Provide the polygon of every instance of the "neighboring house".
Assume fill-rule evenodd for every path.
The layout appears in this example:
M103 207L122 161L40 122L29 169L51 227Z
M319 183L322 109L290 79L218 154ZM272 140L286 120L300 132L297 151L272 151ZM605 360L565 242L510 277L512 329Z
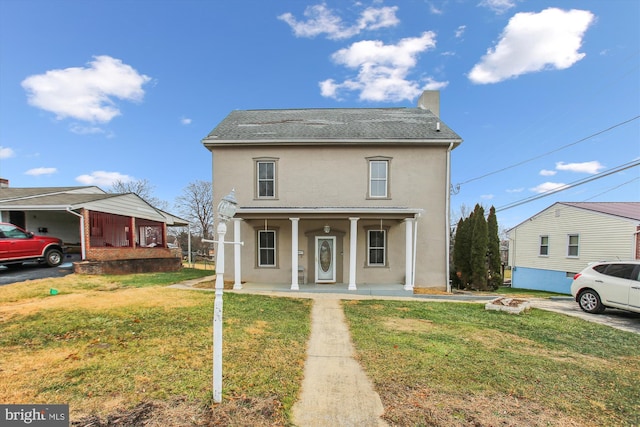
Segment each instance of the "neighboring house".
M569 294L573 276L593 261L640 259L640 202L587 202L573 203L556 203L513 228L509 232L509 264L512 268L512 287L548 291Z
M239 207L226 240L245 243L227 248L225 275L238 286L244 281L270 283L290 283L292 289L299 289L299 284L347 284L349 290L356 290L358 284L398 284L406 289L429 288L443 290L448 289L450 154L463 140L439 118L439 91L428 91L421 96L417 108L290 109L232 111L202 142L212 154L214 196L218 201L234 188Z
M163 263L149 261L173 259L182 255L167 246L167 226L187 226L188 222L151 206L134 193L119 194L107 193L95 186L76 187L10 188L6 179L0 189L0 217L3 222L10 222L34 233L51 235L62 239L65 245L72 251L80 253L82 260L106 263L127 260L130 266L113 268L124 268L139 272L140 268L157 271L167 268L171 269L179 267L179 263L173 262L164 266L154 265ZM134 266L130 260L149 260ZM108 272L116 272L110 268Z

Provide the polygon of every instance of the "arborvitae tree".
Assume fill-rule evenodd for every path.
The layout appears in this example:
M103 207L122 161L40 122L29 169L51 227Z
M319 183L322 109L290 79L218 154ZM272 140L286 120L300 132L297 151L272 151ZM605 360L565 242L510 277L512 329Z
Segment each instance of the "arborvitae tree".
M490 278L489 285L494 290L498 288L502 283L501 257L500 256L500 243L497 218L493 205L490 209L489 215L487 221L488 243L488 248L487 253L488 257L489 275Z
M470 268L469 262L470 248L470 232L467 219L461 217L456 228L453 253L454 270L456 275L456 281L465 288L469 282L470 274L469 276Z
M473 217L473 227L471 247L471 254L470 261L472 272L471 276L473 287L482 290L487 290L487 273L486 260L488 245L487 223L484 214L484 209L481 205L476 204Z

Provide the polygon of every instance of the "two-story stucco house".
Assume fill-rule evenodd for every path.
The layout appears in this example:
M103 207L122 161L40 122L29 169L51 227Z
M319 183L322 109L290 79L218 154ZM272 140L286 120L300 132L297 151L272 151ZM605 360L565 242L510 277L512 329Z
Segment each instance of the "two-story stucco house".
M593 261L640 259L640 202L562 202L556 203L509 230L509 264L512 268L512 286L518 288L550 291L569 294L573 276Z
M397 284L407 290L422 288L446 289L448 282L450 155L463 140L439 118L439 91L427 91L420 97L417 108L300 109L233 111L203 139L203 145L212 152L214 199L219 200L234 189L238 204L238 210L225 240L245 243L228 249L225 258L225 277L236 282L285 283L296 289L305 284L341 284L353 291L360 284Z

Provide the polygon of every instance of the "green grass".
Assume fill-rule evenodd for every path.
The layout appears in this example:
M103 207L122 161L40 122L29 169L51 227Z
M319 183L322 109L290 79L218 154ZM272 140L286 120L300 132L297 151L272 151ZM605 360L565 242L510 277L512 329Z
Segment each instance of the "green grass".
M570 296L570 294L564 294L552 292L536 290L521 289L517 288L507 287L499 287L495 292L499 294L504 294L510 296L516 295L526 297L543 298L547 298L555 296L564 296L562 297Z
M588 425L637 425L640 421L638 398L640 394L640 336L578 319L534 309L520 315L488 311L478 304L430 303L407 301L362 301L343 304L359 357L375 384L382 385L391 382L410 388L425 387L448 395L489 396L512 396L584 421Z
M106 283L120 285L105 292L95 283L64 284L49 281L44 288L54 285L65 291L46 300L28 298L39 310L28 309L24 315L0 316L0 358L4 362L0 373L0 401L16 403L27 402L64 402L70 404L72 415L95 413L105 415L115 404L130 407L150 399L170 399L178 396L204 405L212 399L213 293L170 289L163 285L200 275L186 270L183 275L170 274L102 277ZM226 293L224 297L223 400L246 396L257 399L268 398L282 402L282 411L288 412L295 401L301 382L309 330L310 301L304 300ZM34 283L11 285L23 289L23 296L30 295L44 286ZM84 297L78 306L75 297ZM23 372L19 375L8 375L13 372Z

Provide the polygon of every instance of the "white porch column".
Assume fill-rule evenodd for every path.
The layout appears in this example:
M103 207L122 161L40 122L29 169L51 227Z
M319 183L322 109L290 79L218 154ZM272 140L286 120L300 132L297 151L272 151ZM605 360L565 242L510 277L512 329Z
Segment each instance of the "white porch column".
M234 244L234 275L235 281L232 289L242 289L241 278L241 244ZM238 218L233 218L234 230L234 242L241 242L241 223L242 219Z
M298 228L299 218L289 218L292 224L291 239L291 263L292 267L291 280L291 290L299 290L298 277Z
M349 279L348 290L357 290L356 283L356 278L357 238L357 223L359 218L350 218L350 249L349 272Z
M405 279L404 290L413 290L413 246L413 226L414 218L405 218L405 230L406 234L405 243Z

